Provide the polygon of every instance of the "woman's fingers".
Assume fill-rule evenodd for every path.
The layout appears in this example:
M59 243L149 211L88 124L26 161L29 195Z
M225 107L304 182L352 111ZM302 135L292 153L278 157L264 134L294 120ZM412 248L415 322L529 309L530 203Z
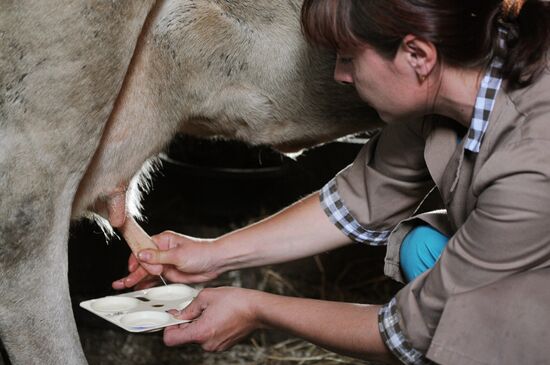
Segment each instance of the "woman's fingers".
M198 326L193 322L167 327L164 332L164 342L166 346L177 346L189 343L200 343L200 333L198 330Z
M188 273L183 272L171 266L165 266L165 270L163 274L165 278L171 282L188 283L186 284L199 283L203 283L215 279L217 275L216 273L200 273L196 274Z
M133 272L139 268L140 266L139 262L134 254L130 254L128 261L128 270L130 273Z
M162 282L160 281L158 276L152 276L148 278L145 278L147 279L141 281L137 284L135 285L134 290L142 290L151 288L156 287L162 284Z
M180 260L179 261L179 256L175 249L161 250L156 250L148 249L139 252L138 257L139 261L143 264L161 265L164 264L178 265Z
M112 283L112 287L119 290L122 289L130 288L134 286L149 276L149 272L142 267L140 265L136 270L132 272L127 276Z
M161 233L151 237L154 243L162 250L166 250L175 248L179 246L182 242L186 240L185 236L183 236L175 232L171 231L165 231Z
M181 310L179 314L174 317L184 320L193 320L199 317L206 308L208 304L204 297L199 294L188 306Z

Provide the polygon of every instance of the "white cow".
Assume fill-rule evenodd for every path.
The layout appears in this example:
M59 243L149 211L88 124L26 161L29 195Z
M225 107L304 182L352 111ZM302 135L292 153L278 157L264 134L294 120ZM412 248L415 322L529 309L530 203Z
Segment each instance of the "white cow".
M302 39L299 23L300 0L0 0L0 334L13 364L85 364L86 360L81 349L71 310L67 277L67 243L70 220L82 217L95 202L129 181L147 159L162 150L178 131L200 136L219 136L278 146L283 149L307 146L378 125L377 115L359 101L352 89L332 82L333 54L310 48Z

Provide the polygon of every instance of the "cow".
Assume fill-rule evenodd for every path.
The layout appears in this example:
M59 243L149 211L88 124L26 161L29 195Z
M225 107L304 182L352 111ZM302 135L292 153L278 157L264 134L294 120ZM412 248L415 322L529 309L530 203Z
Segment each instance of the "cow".
M70 222L86 215L108 197L125 188L147 160L162 151L177 132L196 136L231 138L254 144L270 144L283 151L298 149L378 126L380 122L375 112L360 101L352 88L333 82L334 53L310 47L302 36L299 22L300 0L0 0L0 335L13 364L85 364L71 308L68 283L67 242ZM136 209L128 207L129 214L136 214Z

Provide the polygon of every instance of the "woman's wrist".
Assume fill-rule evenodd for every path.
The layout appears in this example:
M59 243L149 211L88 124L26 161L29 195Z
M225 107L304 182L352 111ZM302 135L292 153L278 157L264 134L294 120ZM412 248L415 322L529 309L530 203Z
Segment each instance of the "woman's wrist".
M272 306L274 305L273 300L276 296L272 294L257 290L247 290L250 296L248 301L249 305L249 310L254 321L256 329L275 329L270 323L268 316L269 312L273 312Z
M233 239L234 234L228 234L215 239L211 242L213 260L216 271L220 274L229 271L252 266L250 263L253 256L252 253L252 245L243 245Z

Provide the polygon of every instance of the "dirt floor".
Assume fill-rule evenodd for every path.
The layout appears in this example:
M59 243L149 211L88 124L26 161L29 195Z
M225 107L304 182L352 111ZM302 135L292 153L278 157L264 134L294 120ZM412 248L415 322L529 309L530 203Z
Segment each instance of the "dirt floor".
M257 220L318 189L353 159L361 146L344 143L330 144L305 154L296 161L281 157L263 149L251 149L238 144L231 145L207 142L185 140L172 147L161 171L154 176L151 192L145 197L144 208L147 219L143 224L150 235L168 229L199 237L214 237ZM124 275L129 251L124 242L114 238L106 245L105 237L98 227L89 222L81 222L72 228L69 248L70 282L74 311L82 344L88 360L91 365L132 364L202 364L206 365L269 364L369 364L335 354L283 333L268 331L258 331L242 343L223 353L209 354L196 345L188 345L177 348L166 348L162 342L162 332L138 335L128 333L77 306L81 301L117 293L110 289L111 281ZM382 276L384 249L357 245L353 245L336 251L285 264L227 273L207 286L230 285L257 289L284 295L361 303L384 303L399 289L399 285ZM0 360L0 365L9 365L4 361Z

